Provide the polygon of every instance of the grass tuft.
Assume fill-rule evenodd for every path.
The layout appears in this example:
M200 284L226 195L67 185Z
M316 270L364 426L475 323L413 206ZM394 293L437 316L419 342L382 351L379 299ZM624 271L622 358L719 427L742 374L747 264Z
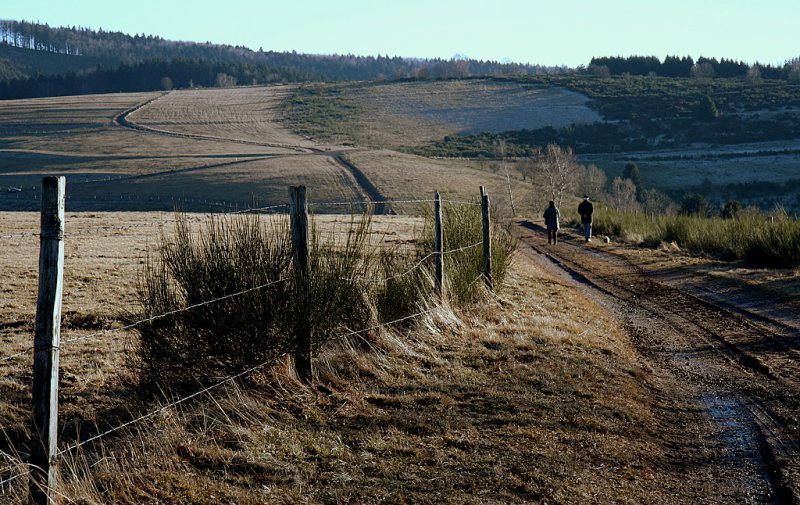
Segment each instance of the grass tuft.
M597 235L610 235L646 245L657 245L662 242L673 242L693 253L713 256L726 260L746 260L750 265L774 268L794 268L800 266L800 221L784 215L774 220L756 211L744 212L734 219L710 218L680 215L672 216L649 216L644 214L623 212L612 209L604 209L595 214L594 230Z

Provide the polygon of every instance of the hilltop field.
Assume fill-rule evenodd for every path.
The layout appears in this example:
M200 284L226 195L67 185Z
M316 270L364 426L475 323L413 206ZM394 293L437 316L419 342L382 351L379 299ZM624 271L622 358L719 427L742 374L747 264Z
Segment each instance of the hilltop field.
M543 187L500 159L423 155L466 138L510 131L598 124L603 118L593 97L564 86L477 79L458 81L284 85L0 101L0 343L0 502L24 503L30 395L30 350L36 302L39 188L43 174L67 176L60 439L63 448L131 421L135 423L62 456L60 494L76 503L746 503L798 503L800 477L797 409L800 405L798 270L763 270L687 255L670 243L648 250L597 240L589 244L567 227L557 248L544 243L540 222ZM345 340L320 349L314 386L301 384L287 359L272 368L169 407L175 397L141 399L127 355L137 346L137 333L119 329L130 321L143 268L174 229L176 207L187 211L192 227L212 212L232 212L258 206L277 214L287 200L287 185L306 184L316 229L347 235L351 220L341 209L363 210L369 201L382 201L370 239L379 246L404 247L417 243L435 189L455 206L476 203L479 186L487 186L495 219L521 241L506 283L469 306L447 303L408 324L371 330L369 339ZM704 160L707 176L723 178L741 162L729 145L717 166L699 146L623 154L640 160L647 183L685 187L703 182L686 175L682 181L652 169ZM769 182L778 183L793 178L794 143L753 144L744 156ZM590 154L613 175L625 161L610 153Z

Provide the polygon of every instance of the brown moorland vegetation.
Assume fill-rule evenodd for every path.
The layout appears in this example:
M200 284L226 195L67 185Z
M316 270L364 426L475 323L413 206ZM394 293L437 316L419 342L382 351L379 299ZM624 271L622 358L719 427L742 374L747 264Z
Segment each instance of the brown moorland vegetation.
M358 341L341 341L327 347L319 357L319 378L314 388L303 387L283 365L240 386L227 386L160 414L64 457L60 492L74 501L113 503L192 502L196 503L341 502L489 503L538 501L571 502L673 503L694 496L707 484L702 473L688 476L688 469L661 465L673 449L660 437L658 401L651 393L628 338L605 312L579 292L521 257L502 293L468 312L444 308L418 322L411 332L385 330L374 335L367 349ZM101 231L102 226L143 224L173 217L169 215L135 214L76 214L68 216L67 277L65 283L65 338L71 338L118 325L132 298L136 274L155 230L151 227ZM124 356L132 342L123 335L107 335L65 346L62 352L62 444L154 408L134 402ZM27 348L34 302L36 239L15 239L2 257L4 353ZM29 365L25 359L2 366L2 425L7 438L25 439ZM402 240L420 221L385 217L376 230L379 239ZM3 230L25 231L35 226L36 215L2 214ZM3 491L11 498L22 490L16 485Z

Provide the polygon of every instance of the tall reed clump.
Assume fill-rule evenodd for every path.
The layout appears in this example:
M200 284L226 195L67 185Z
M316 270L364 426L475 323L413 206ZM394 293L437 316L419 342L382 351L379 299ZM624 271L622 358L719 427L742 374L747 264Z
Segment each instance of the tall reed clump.
M459 303L471 303L478 299L483 289L482 275L483 273L482 218L480 206L445 203L443 207L443 234L445 251L457 251L445 255L444 261L446 290L450 298ZM508 231L495 224L492 235L492 272L495 285L501 284L510 265L517 247L516 241ZM425 250L433 250L434 246L433 228L434 229L433 213L428 211L426 215L426 223L423 244Z
M163 236L156 257L150 257L141 273L138 286L138 310L131 318L152 320L137 327L140 339L131 363L139 373L144 390L196 388L198 384L210 383L266 362L296 349L295 335L310 328L313 348L318 348L335 337L374 326L379 318L409 315L422 304L428 290L425 275L416 271L393 282L374 284L367 281L383 270L387 277L397 275L410 258L398 254L390 261L377 254L369 243L371 216L352 217L344 240L334 231L323 235L313 226L310 239L310 274L306 280L295 267L287 219L283 216L262 220L255 216L212 216L191 230L185 215L179 215L174 234Z
M324 236L314 227L311 234L310 273L308 299L304 302L300 297L294 308L293 321L300 324L309 324L312 331L312 347L318 347L339 335L373 326L377 317L371 291L365 287L364 281L374 269L375 254L368 241L372 216L367 214L357 220L352 216L345 240L339 243L335 229ZM293 292L302 293L299 285L294 285ZM294 282L300 281L300 276L293 275Z
M381 322L395 321L426 309L434 303L434 277L429 263L424 261L426 254L422 248L416 248L412 251L401 251L397 249L387 251L383 250L378 253L377 260L376 276L386 281L375 283L375 296L376 306Z
M743 212L738 218L728 219L681 215L669 216L649 216L642 214L621 212L613 209L603 209L595 214L594 229L597 234L605 234L617 236L625 240L651 245L663 242L674 242L682 248L696 254L704 254L727 260L744 260L753 265L775 268L792 268L800 266L800 221L781 214L778 219L770 219L759 211Z
M243 367L254 366L287 351L292 345L289 314L295 302L289 278L292 254L287 221L284 217L263 223L255 216L238 216L234 218L211 216L193 234L185 215L179 215L172 236L162 235L160 247L155 257L149 257L140 276L137 290L139 311L134 317L143 319L168 314L137 327L140 338L132 363L139 373L143 386L180 388L210 381L240 371ZM186 310L182 309L227 296L231 297Z

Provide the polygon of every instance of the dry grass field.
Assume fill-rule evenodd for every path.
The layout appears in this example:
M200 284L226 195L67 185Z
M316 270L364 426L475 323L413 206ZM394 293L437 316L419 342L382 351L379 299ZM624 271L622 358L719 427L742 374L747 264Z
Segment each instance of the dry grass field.
M319 351L314 387L300 384L287 360L156 414L63 456L60 491L70 503L644 503L741 503L751 489L732 483L726 463L731 443L698 400L686 393L685 377L664 372L660 354L642 360L640 338L647 329L629 328L580 282L558 272L523 245L504 287L471 306L457 308L448 303L410 325L370 330L365 338L338 340ZM286 203L289 184L306 184L316 221L321 230L347 237L350 220L335 203L370 199L429 200L437 189L449 200L475 201L480 184L488 187L497 219L511 215L506 175L501 164L486 161L428 159L391 150L451 132L531 127L567 118L594 121L583 97L558 90L523 89L477 81L457 83L337 85L340 103L354 107L347 122L301 136L282 119L299 89L284 86L126 94L0 102L0 396L0 481L24 471L30 402L30 353L36 300L38 240L37 188L43 175L67 175L67 207L59 436L62 448L153 411L176 398L141 397L128 357L137 344L135 331L107 331L124 326L135 306L136 285L147 256L173 227L175 205L194 212ZM375 216L372 235L375 244L403 248L413 242L426 201L390 204L400 216ZM509 165L517 214L539 217L541 193ZM705 266L685 265L681 256L658 250L637 263L645 270L681 275L678 264L698 273ZM0 485L0 503L24 503L25 478ZM796 272L761 276L761 284L778 289L797 282ZM707 273L732 284L749 273L724 273L708 268ZM128 126L115 117L142 104L127 116ZM197 224L204 216L195 212L189 222Z
M320 143L289 132L277 119L294 88L287 86L175 91L167 94L128 94L25 100L0 103L0 118L4 122L0 146L0 210L35 210L42 175L67 175L68 210L172 210L176 205L194 211L220 210L219 203L240 208L253 204L270 205L286 202L286 185L307 184L311 200L319 202L357 201L374 198L355 178L351 170L335 159L341 153L357 164L360 155L369 161L369 172L380 171L380 191L388 197L427 199L436 188L461 197L475 197L479 185L499 188L502 177L487 173L469 162L440 162L412 156L397 157L384 151L376 156L368 151ZM128 115L129 122L154 131L141 131L114 125L114 117L140 103L148 103ZM22 193L7 193L6 187L21 187ZM458 177L450 177L449 169L457 170ZM420 178L407 176L411 173L426 175Z
M432 82L306 85L311 94L312 105L315 96L326 96L336 104L333 109L341 114L329 122L322 118L324 125L321 129L316 121L302 122L293 126L306 130L316 138L352 143L361 146L396 149L405 146L416 146L438 140L448 135L540 128L545 126L560 127L576 123L590 123L600 120L600 116L587 106L588 97L560 88L542 88L481 80Z
M77 503L328 503L357 502L472 503L573 502L658 503L690 502L709 486L707 473L662 464L674 457L675 443L660 427L660 408L627 336L606 313L572 286L542 271L523 254L501 294L466 312L444 309L419 321L412 331L380 331L371 337L372 349L361 349L357 342L330 345L319 357L319 379L315 388L302 387L282 365L240 386L228 386L161 413L63 457L61 494ZM107 333L76 341L100 330L119 327L132 307L137 274L162 229L169 231L173 215L157 213L79 213L67 215L61 395L61 447L158 407L138 400L125 356L136 343L132 332ZM29 348L36 289L36 237L4 239L0 270L3 357ZM25 438L31 358L28 354L0 366L0 420L5 436L18 444ZM402 217L375 218L375 242L404 244L421 221ZM0 224L4 232L23 233L37 226L36 214L1 213ZM319 216L321 229L347 231L349 217ZM18 483L2 488L5 503L16 503L22 490Z

